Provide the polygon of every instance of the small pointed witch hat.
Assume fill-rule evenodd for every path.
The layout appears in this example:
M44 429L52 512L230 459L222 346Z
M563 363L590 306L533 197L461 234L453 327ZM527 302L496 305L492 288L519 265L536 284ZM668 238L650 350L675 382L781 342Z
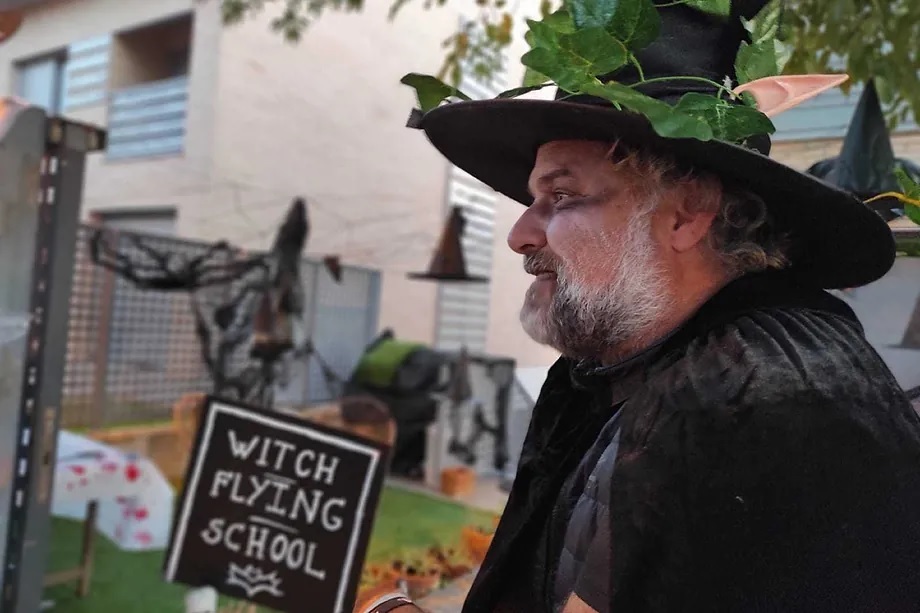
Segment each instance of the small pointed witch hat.
M341 284L342 278L342 268L340 256L336 255L326 255L322 261L326 269L337 284Z
M461 242L461 238L465 224L465 220L460 207L454 206L442 232L440 240L432 258L427 272L421 273L409 273L407 278L423 280L465 282L487 282L488 278L481 276L470 275L467 271Z

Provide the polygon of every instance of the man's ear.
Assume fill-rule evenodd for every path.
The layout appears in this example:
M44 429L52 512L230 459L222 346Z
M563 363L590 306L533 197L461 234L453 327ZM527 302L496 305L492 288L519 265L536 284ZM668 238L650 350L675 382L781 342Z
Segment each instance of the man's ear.
M669 239L670 247L675 251L681 253L690 251L704 241L720 208L722 193L721 184L713 178L701 177L683 183L674 190L671 199L673 206Z

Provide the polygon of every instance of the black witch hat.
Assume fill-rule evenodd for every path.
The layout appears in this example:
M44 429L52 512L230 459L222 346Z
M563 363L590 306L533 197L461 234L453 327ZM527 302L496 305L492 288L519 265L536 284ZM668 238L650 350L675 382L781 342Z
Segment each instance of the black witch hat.
M756 134L741 145L716 139L666 138L659 135L645 115L617 108L604 98L585 95L572 96L560 88L554 100L498 99L447 103L410 118L410 126L422 129L437 149L454 164L501 193L527 206L533 201L526 187L539 147L549 141L574 139L621 142L670 156L693 168L716 173L726 183L740 185L764 198L778 230L790 236L792 247L789 272L802 282L826 288L857 287L882 277L893 265L895 250L891 231L883 219L853 195L769 158L769 134ZM727 78L737 83L734 60L743 42L751 40L741 18L751 19L767 4L766 0L733 0L729 16L709 14L682 3L667 2L655 7L660 18L659 38L635 54L643 74L630 64L597 79L632 87L650 97L673 106L687 93L717 94L715 88L703 81L721 83Z
M444 282L466 282L477 283L489 281L486 277L475 275L470 275L467 270L461 239L466 221L460 207L454 206L442 231L440 239L431 259L428 270L424 272L408 273L407 277L411 279Z
M920 182L920 167L912 162L895 156L874 81L870 80L861 95L850 124L839 156L820 161L811 166L807 172L857 196L862 200L866 200L878 194L897 192L899 188L894 172L898 165L914 180ZM901 204L896 198L884 198L869 205L888 222L902 215Z

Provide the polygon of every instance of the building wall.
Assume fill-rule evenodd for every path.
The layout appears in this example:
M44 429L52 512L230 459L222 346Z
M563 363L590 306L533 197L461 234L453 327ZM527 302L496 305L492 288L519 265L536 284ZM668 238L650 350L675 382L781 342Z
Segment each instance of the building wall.
M210 171L213 121L211 115L220 37L217 3L188 0L158 0L154 2L137 2L121 0L72 0L65 2L51 1L27 10L21 30L0 47L0 93L15 92L15 62L64 48L72 44L107 36L194 10L195 17L193 28L184 154L127 160L108 160L103 153L88 158L83 208L84 216L95 210L103 210L174 206L183 214L188 210L201 207L210 190ZM106 83L106 97L99 103L64 109L67 117L106 126L109 119L106 100L113 84ZM117 54L117 44L111 44L112 49Z
M436 314L436 284L406 279L406 272L425 270L443 225L447 164L420 133L404 127L410 111L415 106L414 91L398 82L407 71L436 72L441 59L441 43L456 27L457 15L448 8L425 11L411 2L393 23L386 20L387 2L369 3L364 16L330 13L313 25L297 45L288 44L269 28L270 10L258 19L225 29L221 49L215 121L214 175L217 182L233 190L234 199L209 210L209 217L186 218L181 231L196 236L217 237L220 233L253 246L268 239L260 230L270 227L293 195L304 195L310 203L311 235L306 250L312 255L339 253L345 262L382 270L380 327L392 327L398 336L433 343Z

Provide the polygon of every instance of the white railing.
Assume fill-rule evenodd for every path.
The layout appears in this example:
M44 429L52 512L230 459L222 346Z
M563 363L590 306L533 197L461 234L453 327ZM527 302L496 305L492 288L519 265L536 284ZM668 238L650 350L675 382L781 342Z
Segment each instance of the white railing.
M185 139L188 84L188 76L183 76L119 89L111 93L108 126L108 158L113 159L123 159L183 153Z

